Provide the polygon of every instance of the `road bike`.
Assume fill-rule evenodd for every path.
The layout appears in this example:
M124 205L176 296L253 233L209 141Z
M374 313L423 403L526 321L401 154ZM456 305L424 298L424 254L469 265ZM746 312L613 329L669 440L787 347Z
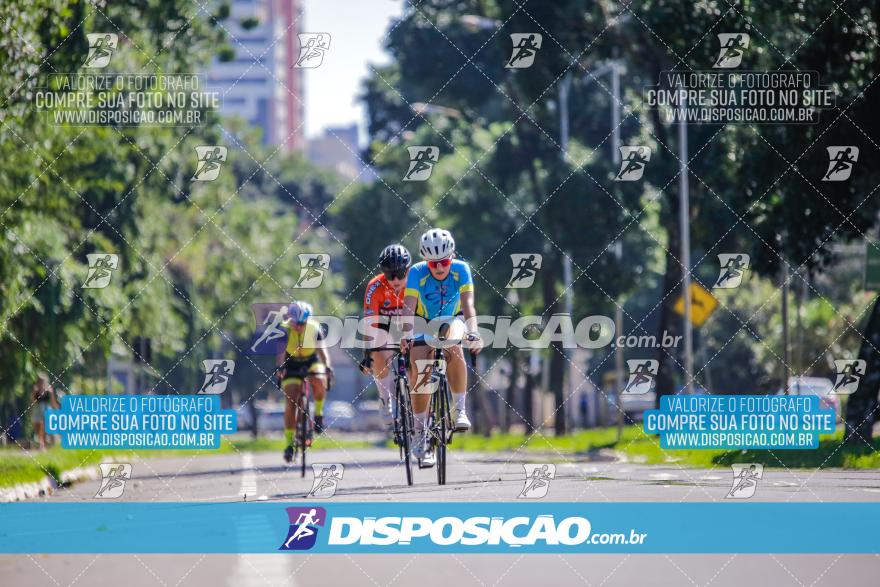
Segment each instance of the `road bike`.
M438 485L445 485L447 481L447 447L451 445L455 431L451 411L451 394L446 373L443 347L438 345L434 350L431 380L430 385L433 390L429 404L427 425L429 450L434 451L436 462ZM448 323L440 327L437 339L441 343L446 341L449 331ZM475 355L471 353L472 364L475 360Z
M297 424L294 436L294 448L293 463L297 462L297 454L301 453L300 464L301 478L306 476L306 457L307 449L311 446L314 432L314 423L311 417L310 410L311 387L308 377L308 373L301 373L294 376L301 379L299 401L294 406L294 413ZM282 384L283 376L277 379L277 383L285 397L285 401L289 401L284 393ZM278 367L276 371L276 375L282 372L283 367Z
M412 459L410 451L413 439L414 419L411 402L409 381L407 373L407 367L409 363L408 353L403 353L396 349L382 349L396 351L393 356L394 366L393 372L394 382L393 418L392 425L393 441L400 449L400 458L404 465L408 485L413 485ZM361 365L361 369L371 367L373 360L369 352Z
M411 402L409 384L407 372L408 358L406 354L398 352L395 358L395 407L393 424L394 442L399 446L402 460L404 465L408 485L413 485L412 459L410 451L414 426L414 419Z
M447 481L447 450L452 441L455 431L451 411L451 394L446 374L444 352L440 345L434 348L433 357L432 372L429 384L433 391L429 401L427 429L428 433L428 450L434 452L436 462L438 485L445 485ZM436 339L441 343L447 340L447 335L449 331L448 325L442 325ZM470 353L472 365L476 373L476 357L475 353ZM423 465L420 459L418 468L430 468L430 465ZM414 344L428 344L423 341Z

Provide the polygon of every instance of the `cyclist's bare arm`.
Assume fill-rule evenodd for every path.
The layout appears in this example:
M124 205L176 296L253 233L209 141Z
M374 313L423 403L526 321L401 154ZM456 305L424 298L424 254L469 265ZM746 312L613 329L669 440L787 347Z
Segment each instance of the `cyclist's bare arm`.
M477 321L474 303L474 291L465 291L460 294L461 307L464 317L466 325L466 329L469 334L478 335ZM478 337L469 347L473 353L479 353L482 348L481 342Z
M283 365L285 358L285 351L282 350L276 357L276 367L280 367ZM276 370L276 374L278 374L280 370Z
M401 333L402 333L400 344L401 352L406 352L410 346L414 325L413 321L418 301L416 296L406 294L400 316Z

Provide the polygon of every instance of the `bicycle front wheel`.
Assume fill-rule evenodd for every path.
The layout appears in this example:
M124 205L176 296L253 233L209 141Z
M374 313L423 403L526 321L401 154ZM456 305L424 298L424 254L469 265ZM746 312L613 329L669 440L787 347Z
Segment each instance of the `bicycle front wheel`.
M449 429L448 406L448 399L445 379L438 387L437 393L439 396L439 401L435 402L437 413L435 417L437 424L437 428L438 436L436 444L436 461L438 485L446 485L447 447L447 441Z
M301 398L300 421L300 436L301 440L300 444L301 458L301 477L305 478L306 470L306 454L309 441L310 420L309 405L309 394L303 393Z
M413 424L413 419L408 390L405 387L403 380L399 380L397 395L397 410L398 426L401 436L401 447L404 457L404 466L406 474L407 484L413 486L413 478L411 454L410 449Z

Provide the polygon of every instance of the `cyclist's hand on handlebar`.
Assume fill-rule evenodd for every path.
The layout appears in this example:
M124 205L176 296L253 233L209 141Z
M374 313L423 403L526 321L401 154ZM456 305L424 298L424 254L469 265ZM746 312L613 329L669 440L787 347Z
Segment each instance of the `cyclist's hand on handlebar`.
M368 375L372 374L372 357L369 355L365 355L359 365L359 369L363 374Z
M482 350L483 346L483 342L478 332L470 332L465 335L466 346L472 354L476 355Z

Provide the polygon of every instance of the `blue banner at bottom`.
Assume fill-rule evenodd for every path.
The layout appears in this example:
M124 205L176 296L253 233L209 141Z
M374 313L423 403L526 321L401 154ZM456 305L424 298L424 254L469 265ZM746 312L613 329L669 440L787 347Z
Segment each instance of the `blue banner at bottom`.
M328 502L317 501L295 503L28 503L0 504L0 553L435 553L880 553L880 539L876 527L880 517L880 503L598 503L576 502L518 503Z

